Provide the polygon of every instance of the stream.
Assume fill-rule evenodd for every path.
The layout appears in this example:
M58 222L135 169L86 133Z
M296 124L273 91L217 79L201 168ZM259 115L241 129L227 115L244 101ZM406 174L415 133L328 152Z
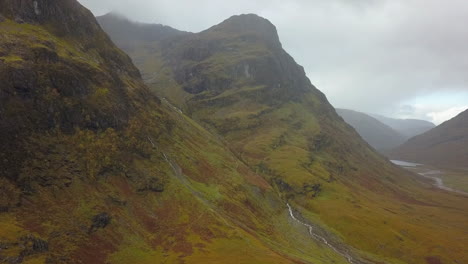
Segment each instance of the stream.
M295 221L306 227L308 229L310 236L318 241L323 243L337 253L347 259L348 263L355 264L352 257L347 253L339 250L332 245L323 237L313 232L313 226L310 225L301 221L294 215L293 210L289 203L285 204L287 205L289 212L291 218Z
M468 193L463 191L457 190L444 185L443 180L442 178L436 176L439 175L443 175L443 171L437 170L427 169L426 171L422 172L418 172L417 174L423 177L430 179L434 182L433 185L434 186L440 189L447 191L465 195L468 195ZM420 167L424 165L422 164L414 163L410 162L395 160L391 160L392 163L406 169L411 168Z
M307 228L309 233L312 238L324 244L338 254L342 256L351 264L363 264L359 261L355 260L346 252L337 248L329 243L327 239L320 235L314 232L314 229L312 225L303 222L297 218L292 207L287 203L288 208L290 217L295 221ZM163 154L166 161L171 167L173 169L174 175L189 191L203 203L207 205L211 210L215 212L215 210L210 202L204 199L202 194L194 189L191 185L187 178L183 175L182 170L178 165L178 164L173 161L164 153Z

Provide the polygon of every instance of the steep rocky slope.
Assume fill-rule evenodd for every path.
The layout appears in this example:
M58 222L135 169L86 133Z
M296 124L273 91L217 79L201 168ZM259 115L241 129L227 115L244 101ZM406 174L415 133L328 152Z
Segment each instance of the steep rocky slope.
M437 190L410 174L397 168L371 149L336 113L323 94L312 85L305 75L304 70L283 50L275 28L269 21L254 15L242 15L233 17L205 31L195 34L185 33L172 37L164 37L154 41L142 41L135 44L129 54L140 69L153 92L219 137L241 162L260 175L277 191L278 195L300 212L304 221L322 225L348 244L361 251L362 256L370 261L388 263L445 263L466 261L467 256L457 238L466 227L467 212L462 197ZM114 38L117 45L130 41ZM105 30L112 24L109 19L103 26ZM141 27L141 23L127 26Z
M424 133L435 127L435 125L429 121L414 119L399 119L391 118L379 115L371 115L375 118L386 125L390 127L405 137L406 140L413 137Z
M316 263L347 263L342 255L310 238L308 231L289 216L286 202L279 197L275 188L236 157L221 141L179 112L165 100L161 101L151 94L128 57L113 44L97 23L91 13L74 0L5 0L0 2L0 156L0 262L5 263ZM348 249L339 238L322 232L340 250Z
M460 168L468 168L468 109L454 118L423 134L410 139L400 147L393 151L392 156L399 159L411 161L443 167Z
M405 137L394 130L390 127L386 125L374 118L364 113L359 112L351 110L343 109L336 109L337 113L349 124L357 131L362 138L378 151L385 152L389 150L393 149L405 142Z

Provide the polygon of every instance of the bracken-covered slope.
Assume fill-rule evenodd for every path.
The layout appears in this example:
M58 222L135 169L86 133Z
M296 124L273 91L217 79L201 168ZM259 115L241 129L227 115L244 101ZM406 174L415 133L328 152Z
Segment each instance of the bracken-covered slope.
M399 159L411 161L443 167L456 168L468 168L468 109L454 118L423 134L410 139L400 147L393 151L392 156Z
M0 6L0 263L336 263L347 263L346 259L334 250L311 238L305 227L290 217L286 201L281 198L274 187L242 162L218 139L178 111L166 101L161 101L151 94L128 57L114 45L100 27L91 13L74 0L2 0ZM340 251L354 256L359 253L343 245L339 238L323 231L323 235Z
M323 94L310 83L303 70L283 49L275 28L269 21L254 15L242 15L233 17L205 31L195 34L186 33L153 41L143 41L135 44L133 50L126 50L141 70L152 91L220 138L241 162L260 175L276 190L280 196L301 213L303 221L316 225L325 226L328 231L356 249L361 258L376 263L439 263L466 262L468 257L459 241L468 239L461 232L467 228L466 198L435 189L430 184L421 182L414 176L395 167L369 147L336 113ZM103 26L105 31L111 23L109 19ZM116 37L116 45L122 45ZM132 24L138 28L142 24Z
M399 119L391 118L380 115L373 114L372 116L381 122L390 127L405 137L406 140L413 137L424 133L436 127L432 122L424 120L412 119Z
M337 113L349 124L357 131L362 138L378 151L385 152L393 149L405 142L405 137L400 134L394 130L390 127L384 124L378 120L364 113L359 112L351 110L343 109L336 109Z

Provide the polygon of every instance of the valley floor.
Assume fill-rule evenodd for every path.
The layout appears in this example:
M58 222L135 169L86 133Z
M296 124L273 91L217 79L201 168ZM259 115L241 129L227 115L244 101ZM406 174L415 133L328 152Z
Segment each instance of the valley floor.
M440 189L461 194L468 196L468 170L449 168L437 168L432 166L396 160L392 160L393 163L404 168L408 170L416 173L432 181L434 186Z

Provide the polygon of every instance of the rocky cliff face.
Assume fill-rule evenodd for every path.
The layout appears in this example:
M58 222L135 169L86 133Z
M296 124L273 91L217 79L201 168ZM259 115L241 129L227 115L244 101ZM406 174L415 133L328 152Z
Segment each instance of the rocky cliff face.
M48 24L55 34L62 36L84 37L87 35L92 38L97 34L103 34L90 11L83 8L78 2L71 0L65 0L60 2L56 1L40 0L21 0L17 1L11 0L6 0L0 3L0 10L3 16L19 23L38 24L44 25Z
M134 58L137 63L150 67L143 73L152 91L166 97L159 100L147 88L127 56L118 49L100 29L90 12L73 0L23 1L1 1L0 38L0 262L11 263L263 263L385 263L466 262L463 245L458 239L465 229L466 206L460 197L438 192L388 163L369 148L336 114L320 92L309 83L302 70L281 48L271 24L255 15L236 17L200 35L180 34L171 36L174 46L163 36L141 54L152 56ZM193 119L181 113L177 106L182 107ZM439 248L437 257L433 253L433 248Z
M0 263L196 263L204 262L223 263L313 263L346 262L341 255L316 243L299 227L290 223L285 204L269 183L238 159L221 141L179 112L165 100L161 101L151 94L128 57L118 49L100 29L90 12L72 0L27 1L1 1L0 9ZM347 248L338 237L328 233L336 245Z
M0 112L1 134L0 145L7 146L0 159L0 165L9 178L14 179L18 178L19 168L26 155L26 150L18 152L16 148L22 148L22 141L33 133L41 133L55 129L69 134L81 128L97 131L109 128L119 129L126 125L139 106L150 95L147 89L138 79L140 75L127 55L118 50L102 31L90 12L82 7L75 1L1 1L0 11L4 19L1 29L2 37L0 41L0 77L2 81L2 88L0 92Z
M305 76L304 69L296 64L294 60L283 50L275 27L269 21L254 15L243 15L230 18L222 23L196 35L189 35L181 38L175 44L172 40L162 41L161 49L164 59L173 70L175 79L187 93L204 97L206 93L213 97L221 94L230 89L234 89L244 86L262 86L265 94L257 99L273 104L291 100L298 100L305 92L312 91L319 96L321 100L325 100L324 96L310 84L309 80Z
M302 212L306 220L318 219L343 237L347 243L378 256L373 260L390 263L401 261L411 263L426 263L426 259L434 261L427 248L418 246L420 240L428 241L426 236L434 236L436 232L438 241L443 235L448 244L457 245L442 229L434 229L421 203L428 202L433 203L434 192L424 189L414 176L395 167L369 147L336 113L323 94L310 83L303 70L283 49L274 26L266 20L255 15L242 15L230 18L218 25L197 34L184 34L173 37L164 37L152 43L138 43L130 55L142 72L145 80L155 94L165 99L222 140L240 162L265 179L280 196ZM446 255L434 258L443 262L451 258L465 259L464 253L456 257ZM423 215L416 229L409 219L415 215ZM413 235L400 235L396 240L392 230L404 230ZM444 222L445 216L439 214L437 221ZM447 218L456 219L460 211ZM448 202L446 196L436 201ZM412 208L408 211L404 211L405 205ZM461 227L453 224L453 231ZM390 218L396 221L389 223Z

